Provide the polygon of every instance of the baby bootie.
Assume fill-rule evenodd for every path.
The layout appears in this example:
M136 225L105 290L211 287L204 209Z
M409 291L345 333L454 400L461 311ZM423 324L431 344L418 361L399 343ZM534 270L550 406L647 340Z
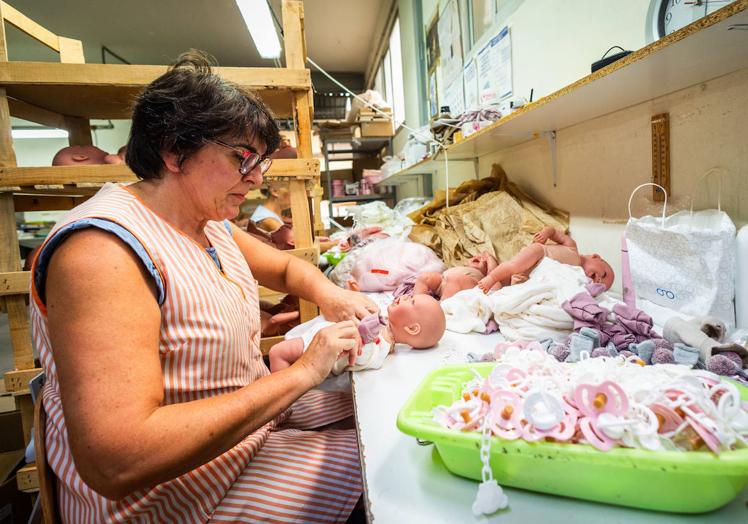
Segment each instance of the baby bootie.
M570 335L569 348L569 354L565 361L568 362L579 362L582 351L585 351L591 355L592 352L595 347L594 341L590 338L579 333L573 333Z
M655 348L655 343L651 340L646 340L636 344L629 344L629 350L639 356L639 358L647 364L650 364Z
M675 343L674 345L673 356L675 363L692 367L698 362L699 356L699 350L681 343Z

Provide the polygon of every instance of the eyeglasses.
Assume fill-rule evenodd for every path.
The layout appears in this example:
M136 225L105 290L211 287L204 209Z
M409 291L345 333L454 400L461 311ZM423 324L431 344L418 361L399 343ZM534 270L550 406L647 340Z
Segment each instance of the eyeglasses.
M205 142L221 146L230 149L236 153L240 161L239 171L243 178L258 166L262 174L266 173L272 164L272 158L264 158L260 155L249 150L231 145L216 139L204 139Z

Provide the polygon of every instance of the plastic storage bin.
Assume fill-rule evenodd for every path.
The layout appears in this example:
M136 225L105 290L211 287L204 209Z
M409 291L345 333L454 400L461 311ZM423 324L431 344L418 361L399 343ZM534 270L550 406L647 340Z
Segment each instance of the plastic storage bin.
M725 452L718 456L708 452L654 452L636 449L618 448L603 453L588 445L541 442L532 443L521 440L507 441L493 437L490 461L494 476L501 485L594 501L645 509L682 513L699 513L716 509L728 503L739 494L748 482L748 449ZM463 385L475 377L471 367L484 376L488 375L495 364L484 363L442 367L434 371L425 379L400 411L396 424L403 433L434 443L448 470L455 474L480 481L482 464L479 457L480 434L476 432L460 432L444 428L432 421L432 409L439 405L448 405L461 396ZM740 387L742 399L748 399L748 389Z

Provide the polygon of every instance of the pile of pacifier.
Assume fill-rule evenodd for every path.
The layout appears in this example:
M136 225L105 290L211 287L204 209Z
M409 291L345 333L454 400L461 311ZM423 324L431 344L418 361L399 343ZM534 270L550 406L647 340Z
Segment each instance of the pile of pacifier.
M748 403L742 401L737 386L710 372L672 364L641 367L636 357L592 358L585 354L580 362L573 364L559 362L548 353L511 347L506 350L488 378L477 377L466 384L461 398L448 407L440 406L434 409L434 420L447 428L464 431L481 431L487 427L493 435L505 440L548 441L590 444L600 450L607 451L616 446L651 450L712 451L716 453L748 446Z

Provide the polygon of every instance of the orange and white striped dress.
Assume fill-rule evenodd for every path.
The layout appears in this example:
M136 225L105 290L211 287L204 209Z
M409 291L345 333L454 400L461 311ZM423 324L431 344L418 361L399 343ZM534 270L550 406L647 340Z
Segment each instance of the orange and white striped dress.
M187 402L234 391L269 373L259 350L260 320L257 283L225 223L209 222L204 231L214 249L218 262L201 246L155 214L123 185L108 184L89 200L68 213L53 230L37 258L32 281L31 319L33 336L45 373L44 406L48 414L46 433L47 459L57 478L59 511L64 522L79 523L122 522L344 522L361 494L362 485L357 445L354 430L305 431L345 418L351 414L350 395L311 391L299 399L288 412L257 430L228 451L183 476L148 489L138 490L120 501L109 500L89 488L78 475L70 449L60 395L60 389L48 331L43 284L46 265L55 247L71 230L108 224L135 250L156 281L161 311L159 353L164 379L164 404Z

